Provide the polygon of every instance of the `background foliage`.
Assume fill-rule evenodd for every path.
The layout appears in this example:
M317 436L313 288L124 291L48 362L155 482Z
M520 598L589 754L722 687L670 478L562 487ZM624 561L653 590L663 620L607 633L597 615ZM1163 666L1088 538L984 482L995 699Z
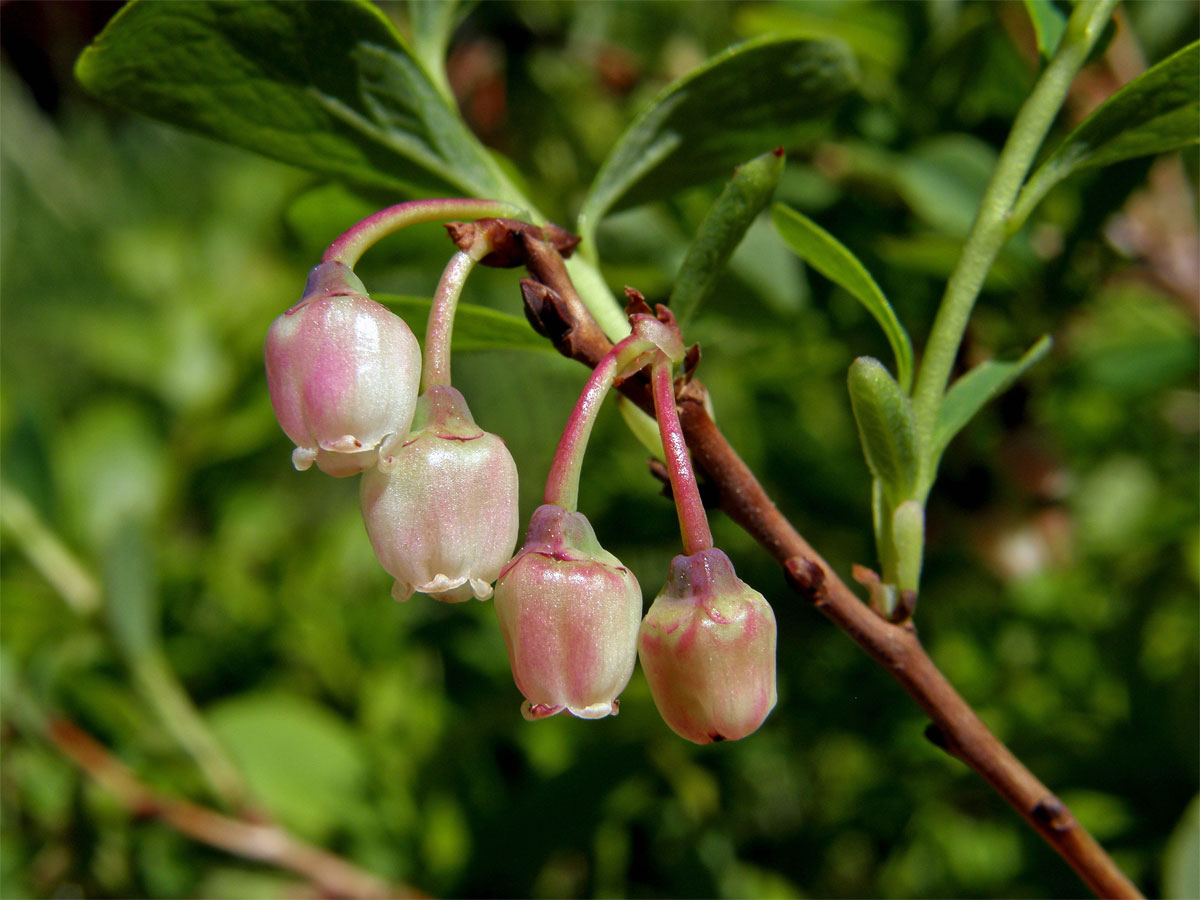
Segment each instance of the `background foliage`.
M324 245L362 214L400 198L393 193L352 194L300 171L96 105L70 79L73 58L112 9L95 3L3 6L2 215L3 807L0 889L4 896L294 896L294 878L247 865L130 815L36 734L37 711L62 710L163 791L213 802L162 706L164 658L270 811L291 828L381 874L449 896L1075 896L1082 890L1072 873L972 774L922 740L923 716L867 657L787 591L775 565L724 519L713 520L718 542L774 604L780 625L780 704L761 732L739 744L691 747L665 728L637 672L616 720L523 722L490 604L394 603L361 528L355 483L294 472L266 396L260 349L268 322L294 300ZM1050 331L1054 352L950 445L929 508L930 537L918 624L935 660L996 732L1062 797L1147 892L1188 897L1196 883L1198 616L1196 297L1130 243L1138 228L1194 236L1194 211L1162 182L1195 186L1195 152L1160 162L1139 159L1062 183L999 260L972 323L963 363L1019 352ZM605 153L649 96L738 37L784 32L839 36L856 53L862 82L824 134L794 148L777 196L820 223L866 262L919 345L1008 124L1036 74L1036 43L1021 4L503 3L477 5L454 34L450 78L471 128L514 161L540 208L568 222ZM794 522L840 571L873 561L868 482L845 389L845 371L856 355L889 356L886 340L859 304L792 258L762 220L691 325L722 427ZM521 468L523 515L536 505L555 442L585 371L542 349L459 353L454 374L481 425L504 435ZM679 543L673 511L645 471L645 453L610 408L597 425L579 500L603 540L654 594ZM609 218L597 234L608 279L662 299L719 182ZM428 296L450 249L435 227L388 239L359 268L371 290ZM1152 63L1197 35L1191 4L1132 4L1131 30ZM515 275L488 271L471 278L466 300L517 313Z

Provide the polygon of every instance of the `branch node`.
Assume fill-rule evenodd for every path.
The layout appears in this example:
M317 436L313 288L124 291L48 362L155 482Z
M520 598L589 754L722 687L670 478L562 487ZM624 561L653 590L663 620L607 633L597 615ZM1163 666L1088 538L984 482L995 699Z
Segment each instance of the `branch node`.
M787 559L784 564L785 576L791 588L817 606L824 604L828 599L823 568L816 561L800 556L794 556Z
M954 750L949 739L944 731L935 723L931 722L925 728L922 735L933 745L955 759L959 759L958 754Z
M1076 823L1073 816L1064 804L1054 794L1049 794L1033 806L1031 813L1034 820L1059 834L1067 832L1074 828Z
M491 252L480 260L481 265L500 268L511 268L526 264L528 256L527 246L524 240L525 235L549 244L563 257L568 257L581 239L551 222L541 228L519 220L503 218L486 218L468 222L450 222L445 225L451 239L460 250L466 251L472 246L478 234L484 235L492 248Z

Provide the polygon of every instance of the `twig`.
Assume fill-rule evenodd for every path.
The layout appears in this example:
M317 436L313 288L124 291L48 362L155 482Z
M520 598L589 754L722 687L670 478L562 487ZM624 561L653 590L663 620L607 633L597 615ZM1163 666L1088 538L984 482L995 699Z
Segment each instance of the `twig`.
M890 623L863 603L787 520L705 411L705 387L694 379L686 379L677 396L682 427L695 464L717 493L718 505L780 563L793 590L810 602L887 670L933 721L927 733L934 743L975 770L1070 864L1093 892L1102 897L1136 898L1142 895L1083 826L1076 821L1066 806L1045 787L981 721L969 704L955 691L924 650L911 623ZM529 320L564 354L593 368L611 346L579 301L562 261L550 246L526 234L527 267L534 279L521 282ZM627 379L619 389L651 415L653 408L645 377Z
M302 875L330 897L375 900L382 898L417 898L425 896L406 886L390 885L333 854L302 841L278 826L252 823L224 816L199 805L162 796L140 781L102 745L66 718L54 718L46 725L47 734L56 746L91 777L112 792L137 815L157 818L189 837L247 859L258 861Z

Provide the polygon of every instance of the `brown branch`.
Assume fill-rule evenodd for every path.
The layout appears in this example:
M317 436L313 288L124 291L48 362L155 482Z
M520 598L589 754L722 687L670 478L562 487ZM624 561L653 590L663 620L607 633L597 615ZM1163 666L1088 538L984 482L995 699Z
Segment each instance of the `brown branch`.
M300 840L278 826L248 822L224 816L204 807L158 794L142 782L101 744L69 720L55 717L47 725L48 738L69 758L137 815L157 818L181 833L201 842L242 857L271 865L304 876L329 897L374 900L382 898L417 898L425 896L408 887L388 884L337 856Z
M940 672L922 646L911 622L891 623L861 601L782 514L706 412L704 386L686 377L678 393L680 419L694 462L718 497L718 505L782 565L789 585L857 643L890 674L931 719L927 734L934 743L978 772L1070 865L1099 897L1137 898L1142 895L1062 802L1041 783L986 726ZM593 368L611 346L575 292L561 259L550 245L525 233L526 265L534 279L521 282L529 320L564 354ZM627 379L619 389L653 416L645 377Z

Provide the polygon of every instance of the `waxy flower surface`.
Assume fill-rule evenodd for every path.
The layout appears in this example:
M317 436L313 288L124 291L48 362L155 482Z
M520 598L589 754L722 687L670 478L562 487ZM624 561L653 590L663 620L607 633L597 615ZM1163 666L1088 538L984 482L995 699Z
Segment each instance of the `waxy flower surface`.
M430 388L420 399L411 432L404 439L388 441L380 451L379 467L365 472L361 487L362 512L368 535L380 564L397 580L392 595L404 601L414 592L428 593L447 603L492 596L492 585L513 551L519 531L516 465L502 440L476 425L460 392L441 384Z
M379 445L390 436L408 433L416 403L421 367L420 347L404 320L369 298L357 277L341 263L323 263L314 269L302 300L275 319L267 334L264 356L272 405L282 429L296 445L292 460L298 470L308 469L314 462L326 473L340 477L354 474L375 465Z
M759 727L776 704L776 620L764 597L737 578L728 556L715 548L673 559L667 583L648 611L639 635L639 657L660 714L676 734L699 744L744 738Z
M517 687L526 699L521 710L528 719L539 719L564 711L581 718L600 718L617 712L617 697L629 682L636 661L638 632L642 608L641 591L632 573L600 546L586 516L549 503L535 510L524 545L503 571L496 586L495 607Z

